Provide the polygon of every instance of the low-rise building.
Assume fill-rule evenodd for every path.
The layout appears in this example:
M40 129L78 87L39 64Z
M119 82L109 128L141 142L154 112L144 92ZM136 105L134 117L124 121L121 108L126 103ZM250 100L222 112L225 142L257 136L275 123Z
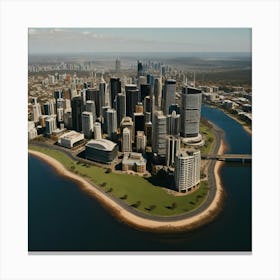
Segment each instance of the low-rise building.
M122 170L125 171L132 170L138 173L142 173L146 172L146 159L144 159L141 153L137 153L132 152L128 153L124 153L124 156L122 162Z
M109 164L116 159L116 158L118 154L118 148L117 144L109 140L105 139L94 139L89 141L86 145L85 154L86 159L102 163Z
M85 134L74 131L69 131L61 136L58 140L59 145L60 145L67 148L73 148L74 145L79 143L80 141L84 140L84 135Z

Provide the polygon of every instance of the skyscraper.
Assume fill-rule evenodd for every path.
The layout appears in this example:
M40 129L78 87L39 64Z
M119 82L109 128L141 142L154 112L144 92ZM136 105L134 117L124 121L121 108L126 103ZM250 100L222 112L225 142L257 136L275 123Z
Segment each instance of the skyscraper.
M152 146L153 152L157 154L160 158L165 158L166 154L166 145L167 125L167 121L166 116L162 114L164 113L161 111L156 111L154 114L153 132L152 142Z
M117 98L117 126L120 127L120 124L122 120L126 115L126 97L124 93L118 93Z
M180 149L180 137L176 136L169 135L166 139L166 146L167 144L166 151L166 166L171 167L173 167L175 162L175 158L177 153Z
M118 93L121 93L121 82L119 78L112 77L110 80L110 100L111 108L113 108L114 101Z
M53 131L57 129L56 122L56 118L54 114L53 116L49 116L46 120L46 129L45 131L47 135L51 135L53 132Z
M180 134L180 114L176 114L176 111L174 111L171 113L173 114L167 115L167 134L176 136Z
M114 140L116 138L117 130L117 113L115 109L108 109L106 113L107 117L107 130L108 138Z
M141 61L138 60L137 63L137 75L138 79L140 75L141 77L144 73L143 69L143 65Z
M116 65L116 69L115 69L117 74L121 73L120 72L121 64L121 62L119 57L117 57L115 67Z
M163 93L163 106L162 108L165 115L169 114L169 108L171 105L176 103L176 80L170 79L166 79L165 82Z
M93 130L93 116L91 112L83 112L82 115L82 130L85 137L85 138L90 139L92 138Z
M159 78L155 78L154 85L154 91L155 101L155 105L158 110L161 108L162 92L162 84L161 77L157 77Z
M151 94L151 85L149 84L141 84L140 87L140 101L143 102L144 102L144 98L147 96L149 96L150 98Z
M125 127L122 132L122 152L131 152L132 150L132 145L131 132L129 128Z
M95 107L95 112L96 116L100 116L101 112L99 96L99 91L97 89L93 88L88 88L86 91L86 101L90 100L93 101L94 101ZM87 102L83 103L86 104L86 103Z
M94 139L102 139L102 135L101 124L97 122L95 122L94 127Z
M86 102L85 111L87 112L91 112L92 114L93 119L93 123L95 123L96 119L96 109L95 102L92 100L87 100Z
M127 85L125 86L126 98L126 115L132 117L133 117L133 113L135 112L136 104L138 103L139 99L139 90L138 90L136 85Z
M183 151L181 150L177 152L175 159L175 180L176 186L179 192L189 192L197 187L199 182L200 182L200 158L201 158L199 150L195 151Z
M184 137L194 137L198 136L199 132L199 128L201 111L201 105L202 95L201 90L198 89L185 86L182 91L182 98L181 121L181 136Z
M145 152L146 144L146 137L144 133L144 131L137 131L136 138L136 148L137 152L141 152L141 153Z
M105 100L107 88L107 85L103 77L103 73L101 76L101 80L99 86L99 103L100 111L98 117L101 115L101 109L104 105L105 107Z
M82 131L82 108L83 110L82 101L82 97L80 96L76 96L78 97L74 97L71 101L72 115L72 126L73 130L78 131L78 132Z
M127 116L123 118L121 122L120 129L121 127L121 134L123 131L125 127L126 129L126 127L130 130L131 140L133 143L134 141L134 133L133 135L134 127L133 122L131 117L127 117Z

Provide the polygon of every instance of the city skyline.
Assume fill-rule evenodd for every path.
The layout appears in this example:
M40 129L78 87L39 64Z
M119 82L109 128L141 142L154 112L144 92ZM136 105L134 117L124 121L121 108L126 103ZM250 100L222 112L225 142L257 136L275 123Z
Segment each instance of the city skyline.
M29 54L42 54L73 53L96 52L156 52L160 49L160 52L251 52L251 28L28 28L28 50Z

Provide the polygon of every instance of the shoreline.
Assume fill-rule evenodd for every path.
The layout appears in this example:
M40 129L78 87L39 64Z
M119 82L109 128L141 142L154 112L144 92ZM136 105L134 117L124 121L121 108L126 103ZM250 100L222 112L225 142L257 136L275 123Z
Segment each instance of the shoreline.
M212 106L220 110L229 117L239 123L243 128L246 132L252 136L252 129L249 128L248 125L245 124L240 120L236 117L231 114L222 108L219 108L221 107L214 105L216 104L205 103L204 104Z
M101 204L105 208L120 221L133 227L139 230L155 232L161 233L166 232L175 232L186 231L195 229L212 221L218 214L221 211L224 193L220 176L220 169L223 163L224 162L218 161L216 162L214 168L214 175L216 183L216 191L215 196L209 207L200 213L192 217L184 218L174 221L169 221L150 219L139 216L125 209L115 201L100 191L97 186L87 181L78 175L67 170L60 162L49 156L40 152L28 149L28 153L39 158L54 168L56 172L64 177L69 178L77 183L81 189L91 196L97 199ZM221 140L218 153L223 153L225 146L223 139Z

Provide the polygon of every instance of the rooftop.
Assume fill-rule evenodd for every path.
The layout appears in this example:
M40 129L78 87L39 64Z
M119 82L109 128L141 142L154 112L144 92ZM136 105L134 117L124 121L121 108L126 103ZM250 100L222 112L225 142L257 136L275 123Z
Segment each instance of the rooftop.
M117 144L109 140L105 139L92 139L94 140L90 140L86 145L86 147L94 148L97 149L107 151L112 151L115 147Z

